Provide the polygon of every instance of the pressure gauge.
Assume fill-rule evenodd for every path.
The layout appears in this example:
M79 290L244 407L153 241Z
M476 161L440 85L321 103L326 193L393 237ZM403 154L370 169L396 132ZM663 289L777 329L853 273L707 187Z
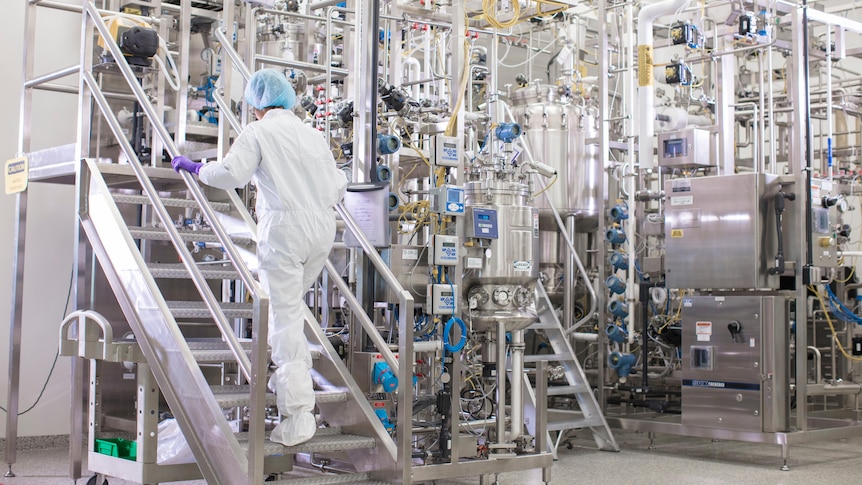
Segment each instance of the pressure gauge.
M845 198L841 198L837 203L836 206L838 211L842 213L848 212L850 209L849 203Z

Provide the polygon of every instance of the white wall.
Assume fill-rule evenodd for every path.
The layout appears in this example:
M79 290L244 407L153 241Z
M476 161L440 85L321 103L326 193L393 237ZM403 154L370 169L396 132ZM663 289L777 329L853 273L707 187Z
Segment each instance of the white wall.
M29 191L29 201L25 271L20 410L24 410L34 402L47 376L58 345L58 327L63 316L71 269L75 221L73 187L33 184ZM15 157L17 148L19 103L22 79L22 53L24 37L24 1L4 2L3 13L0 17L0 40L6 53L0 78L0 161ZM78 63L80 39L80 15L41 8L38 13L35 74L41 74ZM67 434L69 430L69 359L61 357L42 399L35 409L19 418L19 436ZM43 92L34 94L32 150L75 142L77 100L74 95ZM7 392L9 322L12 275L10 269L13 254L11 230L15 214L15 198L0 193L0 286L0 402L5 408ZM5 414L0 421L0 434L5 437ZM71 78L63 82L75 84L77 79Z

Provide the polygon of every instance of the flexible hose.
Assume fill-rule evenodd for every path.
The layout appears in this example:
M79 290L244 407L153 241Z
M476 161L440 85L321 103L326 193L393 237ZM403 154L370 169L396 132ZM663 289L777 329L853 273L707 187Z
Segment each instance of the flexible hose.
M465 347L467 339L467 329L465 323L459 317L452 316L445 324L443 332L443 345L446 351L453 353L461 351ZM460 339L457 344L451 345L449 338L452 328L456 323L459 327L460 331Z

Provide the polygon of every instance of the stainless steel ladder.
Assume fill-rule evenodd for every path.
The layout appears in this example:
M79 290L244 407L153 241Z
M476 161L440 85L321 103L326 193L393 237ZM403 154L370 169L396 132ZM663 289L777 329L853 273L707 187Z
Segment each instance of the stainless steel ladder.
M549 450L557 459L558 447L561 439L568 430L589 429L599 449L606 451L619 451L619 448L597 400L550 300L542 285L537 283L535 295L538 319L529 329L543 333L549 341L553 354L528 354L524 356L525 363L533 363L541 361L558 362L563 367L567 385L548 385L547 396L574 396L578 404L578 410L548 409L548 419L547 428L549 435L547 441ZM535 392L527 373L521 376L525 381L525 414L529 415L536 406ZM535 423L527 423L527 428L531 433L535 434ZM550 434L553 430L558 433L556 439L551 439Z

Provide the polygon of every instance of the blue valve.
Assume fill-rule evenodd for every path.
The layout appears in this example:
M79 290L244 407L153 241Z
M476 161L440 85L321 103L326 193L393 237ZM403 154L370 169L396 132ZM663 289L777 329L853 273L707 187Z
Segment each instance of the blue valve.
M612 294L623 294L626 290L626 286L625 282L615 275L611 275L606 279L605 283L608 288Z
M618 252L615 252L610 255L609 261L613 268L617 270L626 270L628 267L628 259L626 254Z
M608 356L608 365L617 372L618 376L623 379L629 376L631 372L631 368L636 362L636 357L632 354L626 353L622 353L615 351Z
M495 137L505 143L511 143L523 133L520 125L516 123L500 123L495 130Z
M381 422L386 430L386 431L392 433L395 429L395 425L391 421L389 417L388 412L384 409L376 409L375 414Z
M386 135L378 134L378 150L379 154L384 155L389 155L397 152L401 147L402 143L399 137L391 135Z
M612 300L608 305L607 309L610 313L619 318L626 318L629 314L627 310L626 306L622 301L618 300Z
M626 240L626 235L621 229L616 227L612 227L607 230L605 234L606 240L612 244L617 245L624 243Z
M610 209L609 214L614 221L618 223L629 218L628 211L626 207L620 205L616 205Z
M388 166L384 165L377 165L377 174L378 180L382 182L386 182L390 180L391 176L391 170Z
M627 336L626 330L622 327L618 325L614 324L608 324L605 330L607 336L610 341L618 343L622 343L626 340Z
M383 392L394 392L398 386L398 379L392 371L389 365L385 362L378 362L374 364L372 372L372 383L381 385L383 388Z

